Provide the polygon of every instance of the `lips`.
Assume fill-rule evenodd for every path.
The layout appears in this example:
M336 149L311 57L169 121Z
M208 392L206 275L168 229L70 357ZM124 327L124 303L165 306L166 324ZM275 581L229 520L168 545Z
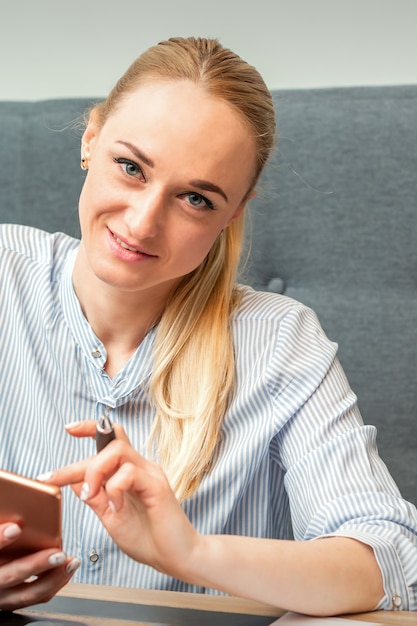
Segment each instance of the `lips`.
M133 252L139 252L141 251L137 249L131 246L130 246L119 238L119 237L113 234L114 238L119 245L120 245L127 250L129 250Z
M129 252L136 253L134 254L139 255L142 257L152 257L157 256L150 253L141 248L138 248L131 245L124 240L115 233L108 228L110 234L112 238L117 244L119 246L125 250Z

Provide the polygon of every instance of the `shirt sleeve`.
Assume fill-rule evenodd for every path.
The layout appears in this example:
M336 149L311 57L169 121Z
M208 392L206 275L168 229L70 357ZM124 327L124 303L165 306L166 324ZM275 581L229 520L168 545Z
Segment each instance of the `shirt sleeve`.
M336 355L337 345L329 341L311 310L301 307L292 310L281 322L274 357L269 373L269 387L276 406L279 460L286 472L285 483L290 502L294 539L307 540L328 536L342 536L356 538L372 547L383 576L385 595L377 609L417 610L417 512L414 506L404 500L377 450L375 427L364 424L358 409L356 398L350 387Z

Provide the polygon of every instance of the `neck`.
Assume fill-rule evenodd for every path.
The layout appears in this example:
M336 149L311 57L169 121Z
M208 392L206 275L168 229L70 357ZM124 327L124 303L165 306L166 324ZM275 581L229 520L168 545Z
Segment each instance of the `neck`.
M167 285L166 289L154 289L138 290L134 292L124 291L107 284L100 280L88 270L79 255L76 260L73 273L73 279L74 289L84 314L94 332L106 348L107 355L106 370L110 376L114 376L124 365L132 355L152 327L157 324L164 310L167 300L172 289L172 285Z

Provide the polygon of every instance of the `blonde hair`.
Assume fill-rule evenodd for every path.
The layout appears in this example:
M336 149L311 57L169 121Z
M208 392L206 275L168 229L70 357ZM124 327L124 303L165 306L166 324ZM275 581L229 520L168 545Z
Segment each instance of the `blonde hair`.
M244 236L244 214L230 223L219 236L202 264L182 279L166 306L156 332L153 370L150 382L149 393L156 415L151 440L154 454L166 472L179 500L187 499L198 487L204 475L212 467L220 440L222 422L234 390L235 364L230 322L240 299L236 279ZM229 103L243 119L255 138L257 148L255 176L248 183L247 197L254 187L268 159L275 142L275 115L271 95L257 70L216 40L190 37L170 39L150 48L136 59L116 84L105 101L95 107L96 121L102 125L126 95L135 90L141 82L149 78L172 80L190 80L202 86L208 93Z

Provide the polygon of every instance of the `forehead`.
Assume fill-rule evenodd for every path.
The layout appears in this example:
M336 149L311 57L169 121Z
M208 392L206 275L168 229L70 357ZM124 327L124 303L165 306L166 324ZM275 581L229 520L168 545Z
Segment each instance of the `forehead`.
M227 160L250 162L250 168L254 168L256 149L255 140L248 124L234 107L226 101L210 94L201 85L188 81L170 81L150 80L138 86L134 91L125 95L115 110L108 118L102 130L104 134L121 135L116 139L124 139L133 143L137 142L142 149L151 151L157 157L159 151L169 149L179 158L192 154L195 161L199 159L210 159L218 164Z
M233 125L244 133L251 135L251 129L241 113L225 99L210 93L202 84L187 80L166 80L154 78L148 78L137 86L133 91L127 93L123 96L113 112L112 117L123 117L127 114L149 115L155 118L166 117L167 121L175 116L177 123L184 119L188 120L189 125L199 121L203 124L205 120L211 120L215 116L227 117L229 122L233 121Z

